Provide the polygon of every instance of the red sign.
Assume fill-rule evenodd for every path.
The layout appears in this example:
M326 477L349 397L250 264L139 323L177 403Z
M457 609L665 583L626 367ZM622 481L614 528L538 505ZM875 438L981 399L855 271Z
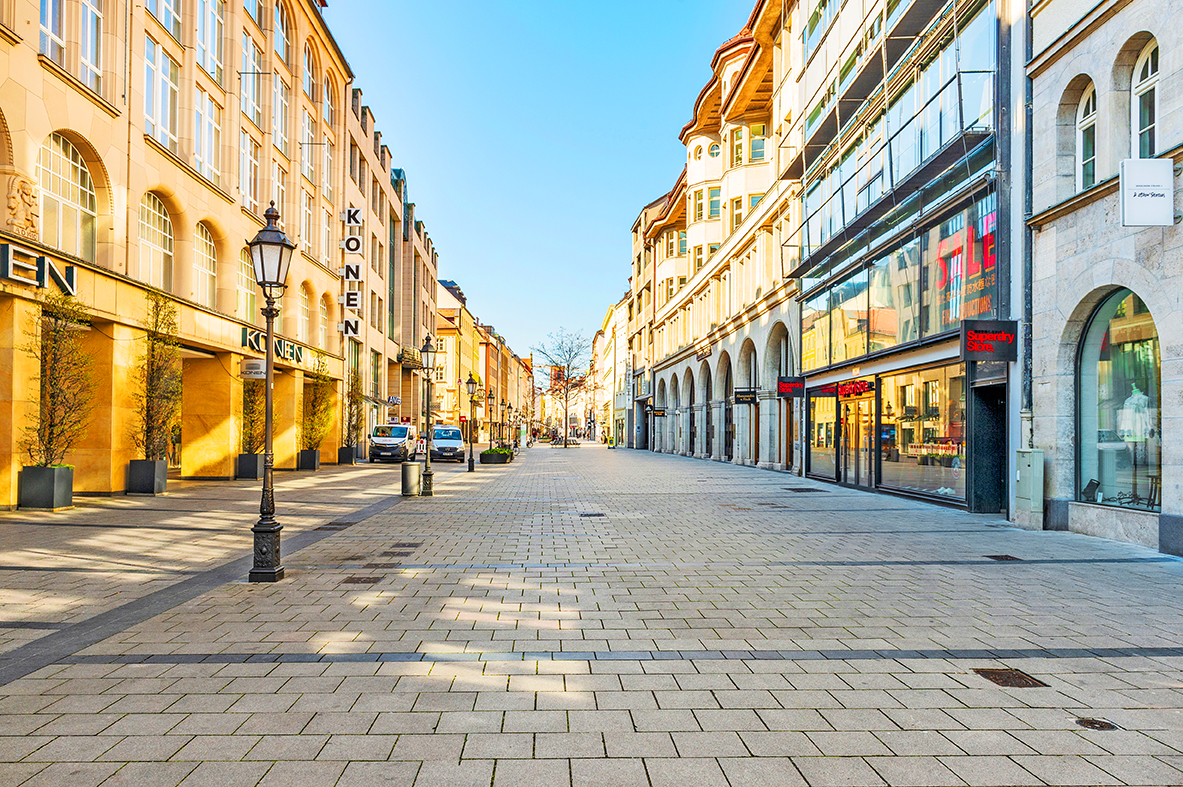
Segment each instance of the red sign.
M1017 323L1013 321L981 320L964 320L961 325L961 360L966 361L1017 361Z
M781 376L777 378L777 396L781 398L801 398L804 394L805 378L801 377Z
M873 392L875 388L873 380L854 380L850 381L837 383L837 394L841 397L851 397L858 396Z
M460 423L464 423L467 421L467 417L463 415L462 414L459 418Z

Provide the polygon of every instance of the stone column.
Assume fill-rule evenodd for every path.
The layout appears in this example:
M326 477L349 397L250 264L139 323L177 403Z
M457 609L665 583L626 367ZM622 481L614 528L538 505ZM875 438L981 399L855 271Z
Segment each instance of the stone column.
M138 418L134 401L135 373L142 345L143 332L131 326L115 323L95 323L84 336L84 347L93 360L94 382L94 405L86 432L67 460L75 465L74 486L75 492L107 495L126 491L128 461L139 458L132 437Z
M751 413L751 405L736 405L733 400L733 414L735 433L732 463L739 465L750 464L749 443L749 428Z
M30 341L26 333L37 326L41 308L35 301L13 296L0 296L0 469L0 508L15 508L18 502L19 474L28 457L19 447L25 425L31 425L39 406L39 366L35 359L22 348Z
M235 462L241 450L241 428L243 401L242 381L238 374L242 355L235 353L219 353L215 357L186 359L183 363L181 422L182 426L181 475L186 478L233 479L236 473Z
M721 461L723 454L723 448L725 436L724 417L724 410L725 404L724 400L712 400L711 405L714 410L712 418L712 451L709 458L715 461Z
M779 416L781 404L774 391L761 390L757 395L760 402L760 457L757 466L761 468L782 470L786 467L783 456L783 436L780 430Z
M696 432L694 444L692 447L692 455L696 458L706 458L705 449L706 421L706 414L709 404L705 403L696 403L694 406L694 418L696 426Z
M273 443L275 456L274 465L276 469L295 470L297 465L299 426L302 409L303 371L294 369L276 369L274 380L273 407Z
M338 459L338 450L342 445L341 435L342 427L342 404L344 400L345 381L334 380L330 393L331 404L330 409L331 415L329 427L321 446L321 463L336 463Z

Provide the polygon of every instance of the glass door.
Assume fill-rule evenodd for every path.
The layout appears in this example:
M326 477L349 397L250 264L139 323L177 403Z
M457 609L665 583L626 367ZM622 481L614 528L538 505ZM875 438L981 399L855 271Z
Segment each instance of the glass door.
M874 419L873 414L873 399L869 398L845 400L841 407L842 417L841 471L840 476L841 483L869 488L873 486L872 471L872 456Z

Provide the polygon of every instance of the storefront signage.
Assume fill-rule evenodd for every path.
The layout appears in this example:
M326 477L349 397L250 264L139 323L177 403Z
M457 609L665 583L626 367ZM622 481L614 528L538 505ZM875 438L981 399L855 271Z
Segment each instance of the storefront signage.
M339 325L339 329L345 337L360 337L360 319L346 318Z
M363 249L363 241L361 237L356 235L349 235L342 238L340 242L340 246L347 254L361 254ZM355 279L346 279L350 281Z
M275 357L279 360L285 360L298 365L304 365L304 347L282 338L274 338L274 349ZM266 337L263 331L244 327L242 333L242 346L255 352L261 353L265 352Z
M652 411L652 415L655 417L665 417L666 413L664 408L654 408Z
M960 356L962 361L1017 361L1017 323L1013 321L981 320L966 320L961 323L961 339Z
M401 397L395 396L389 396L386 403L390 406L394 406L401 405L402 402Z
M353 207L351 206L343 211L340 216L345 226L352 227L359 227L363 226L362 209L359 207Z
M735 391L734 400L735 404L756 404L758 399L757 393L757 389L736 389Z
M362 292L355 290L347 290L338 300L345 308L356 311L360 311L362 303L361 298Z
M35 286L43 289L48 287L51 279L64 294L76 296L76 266L69 266L59 269L51 259L26 248L13 244L0 244L0 278L18 283Z
M265 359L245 358L240 361L240 377L245 380L262 380L266 379L266 363Z
M802 398L804 394L805 377L783 376L777 377L777 396L781 398Z
M704 344L696 348L695 358L700 361L709 358L713 351L713 344Z
M1120 183L1122 227L1170 226L1174 224L1174 164L1171 158L1158 159L1129 159L1121 161L1119 175Z
M359 263L347 263L338 271L344 281L349 282L362 282L362 265Z
M861 379L837 383L836 390L839 397L856 397L874 392L875 388L875 384L873 380Z

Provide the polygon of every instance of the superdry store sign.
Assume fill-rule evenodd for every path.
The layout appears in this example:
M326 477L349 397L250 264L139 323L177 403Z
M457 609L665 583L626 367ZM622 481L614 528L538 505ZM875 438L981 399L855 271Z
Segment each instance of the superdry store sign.
M965 320L961 326L961 361L1005 361L1009 362L1017 360L1017 323L1013 321L979 320Z
M779 376L777 379L777 396L781 398L800 398L804 396L805 377L791 376Z

